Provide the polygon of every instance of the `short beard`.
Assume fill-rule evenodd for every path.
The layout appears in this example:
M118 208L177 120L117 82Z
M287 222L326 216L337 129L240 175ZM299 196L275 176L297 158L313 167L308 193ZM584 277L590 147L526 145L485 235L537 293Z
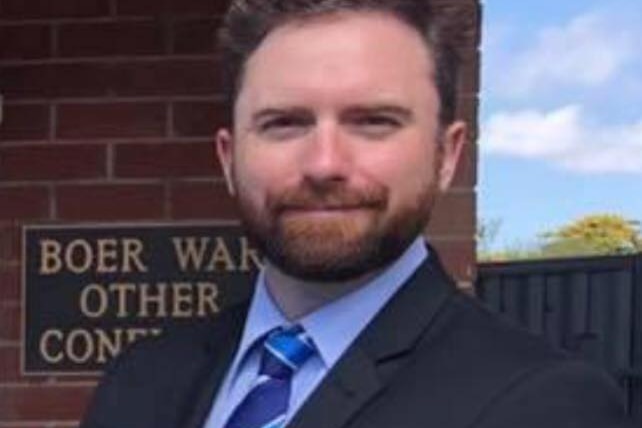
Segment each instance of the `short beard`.
M294 189L290 189L278 195L268 195L265 208L252 206L243 196L244 192L239 193L240 214L249 238L270 262L286 274L303 280L324 282L345 281L357 278L386 266L400 256L416 237L422 233L429 219L437 192L436 180L431 180L414 199L387 217L389 190L379 184L358 191L349 189L342 183L305 183ZM304 218L287 218L288 209L345 207L359 209L355 216L366 216L369 218L341 218L314 222Z

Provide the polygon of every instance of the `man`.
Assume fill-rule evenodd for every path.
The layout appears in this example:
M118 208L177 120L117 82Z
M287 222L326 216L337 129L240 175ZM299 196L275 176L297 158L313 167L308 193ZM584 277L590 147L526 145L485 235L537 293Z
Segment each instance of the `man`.
M615 389L608 377L559 352L550 349L537 339L510 327L455 290L432 249L427 249L421 237L437 195L449 188L467 132L465 124L454 119L454 60L441 39L424 2L404 0L237 0L231 6L222 29L223 59L230 74L233 115L230 128L217 132L217 149L230 193L237 198L246 230L266 256L266 266L259 276L251 305L229 310L219 321L134 347L112 367L99 388L83 427L142 428L375 427L505 428L522 427L629 427Z

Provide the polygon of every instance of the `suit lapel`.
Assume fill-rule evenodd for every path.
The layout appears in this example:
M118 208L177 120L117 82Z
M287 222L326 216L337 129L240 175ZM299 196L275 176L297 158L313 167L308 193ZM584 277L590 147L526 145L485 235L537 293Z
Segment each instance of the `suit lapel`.
M187 410L183 414L184 419L180 426L186 428L203 428L205 421L211 410L214 398L231 364L239 344L248 307L244 306L230 309L216 321L216 328L204 329L202 363L200 381L196 386L193 394L190 394L190 402L186 406Z
M349 419L353 413L361 407L383 387L371 358L363 352L358 347L354 347L339 360L336 365L306 403L302 407L288 426L288 428L335 428L343 426Z
M366 349L375 361L380 362L396 356L401 356L413 350L415 344L424 335L434 319L447 300L456 290L453 282L444 271L434 250L431 249L429 259L422 264L402 288L381 311L359 337L357 342Z
M353 415L384 388L393 377L394 372L403 366L403 358L409 354L453 291L452 282L443 271L434 251L431 251L430 262L424 262L410 279L364 330L332 369L289 424L287 428L339 428L345 426Z

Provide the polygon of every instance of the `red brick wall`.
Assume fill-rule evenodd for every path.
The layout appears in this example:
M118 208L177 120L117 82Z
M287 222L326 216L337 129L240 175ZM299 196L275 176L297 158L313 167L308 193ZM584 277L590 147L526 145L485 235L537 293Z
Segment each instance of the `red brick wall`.
M19 362L20 336L20 237L22 224L44 223L179 220L235 217L233 205L226 195L210 142L223 108L217 89L217 71L213 32L226 2L211 0L0 0L0 92L4 98L4 118L0 128L0 428L35 428L75 426L94 385L95 379L20 376ZM453 272L465 282L471 279L474 264L475 172L476 160L475 147L471 144L454 190L438 206L429 233ZM464 24L464 31L458 32L466 64L460 80L460 115L472 122L475 137L478 82L478 0L439 0L443 13L452 13Z

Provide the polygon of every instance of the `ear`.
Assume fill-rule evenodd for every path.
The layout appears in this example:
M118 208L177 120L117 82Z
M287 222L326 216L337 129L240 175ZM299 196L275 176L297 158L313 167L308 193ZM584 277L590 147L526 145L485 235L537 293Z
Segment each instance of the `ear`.
M455 175L458 164L464 147L468 139L468 129L466 123L462 121L455 121L447 127L442 137L442 160L439 173L439 188L444 193L450 186Z
M219 162L221 166L224 176L229 194L233 196L237 193L234 185L232 169L233 169L233 137L230 131L225 128L221 128L216 135L216 150Z

